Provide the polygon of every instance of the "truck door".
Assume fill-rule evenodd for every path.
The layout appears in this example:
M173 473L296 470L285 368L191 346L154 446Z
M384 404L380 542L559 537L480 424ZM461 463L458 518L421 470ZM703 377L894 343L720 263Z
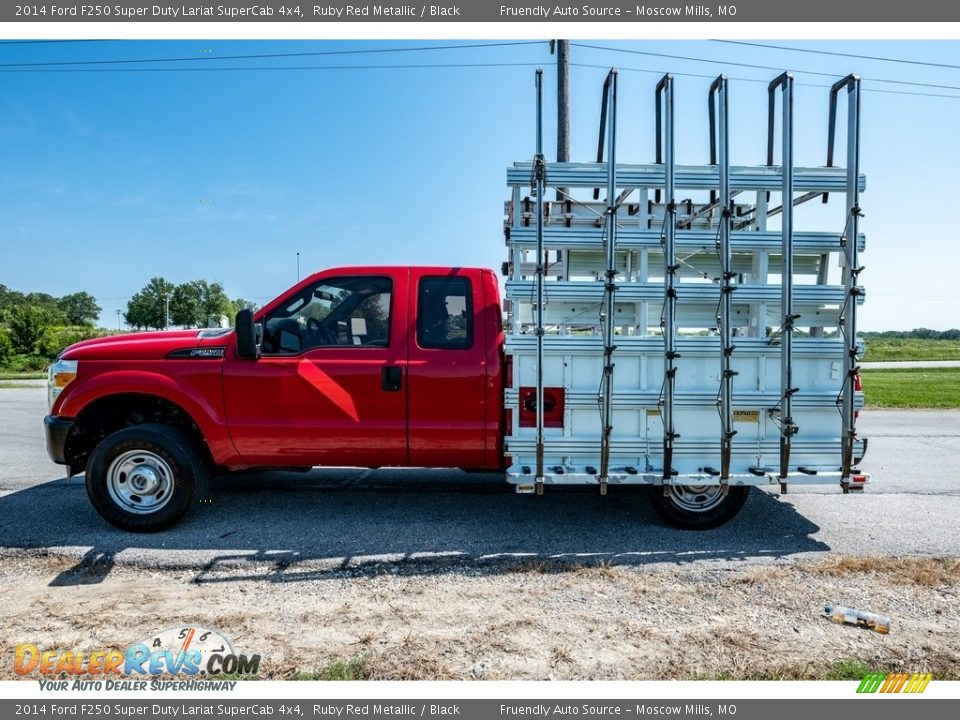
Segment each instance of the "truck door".
M408 270L396 273L335 271L299 287L259 318L263 328L262 355L257 361L228 357L224 364L223 386L230 432L237 449L247 462L256 465L336 465L383 466L408 464L406 430L407 397L404 373L406 362L406 315L405 292Z
M479 468L485 465L485 424L486 348L485 327L482 321L482 291L477 274L455 269L448 270L414 269L411 274L409 307L415 312L415 322L411 324L408 357L409 447L410 465L418 466Z

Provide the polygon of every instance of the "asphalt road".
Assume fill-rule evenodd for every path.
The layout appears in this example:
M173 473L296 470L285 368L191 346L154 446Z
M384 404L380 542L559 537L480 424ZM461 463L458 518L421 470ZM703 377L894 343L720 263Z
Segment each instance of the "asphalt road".
M275 472L242 475L215 481L213 501L171 530L153 535L128 534L106 525L88 504L81 478L65 479L61 467L49 462L44 449L41 420L46 408L43 388L0 389L0 554L57 554L106 565L128 562L160 567L190 567L200 575L227 572L242 577L271 577L296 570L319 574L374 562L392 563L398 572L430 572L445 566L481 567L521 557L637 564L694 562L759 563L823 554L960 556L960 480L951 465L960 457L960 411L864 411L859 426L871 442L863 468L874 474L874 483L862 494L842 495L837 487L810 486L783 496L767 491L754 492L740 515L721 529L688 533L667 527L653 514L639 489L612 488L607 498L592 490L548 490L544 497L518 496L495 475L466 475L457 471L320 469L306 474Z

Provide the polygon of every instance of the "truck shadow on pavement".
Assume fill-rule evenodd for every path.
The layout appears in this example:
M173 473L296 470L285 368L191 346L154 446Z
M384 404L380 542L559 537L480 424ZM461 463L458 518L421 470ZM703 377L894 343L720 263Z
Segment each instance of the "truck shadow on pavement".
M697 560L746 561L830 550L827 545L811 536L820 529L775 494L755 490L739 515L723 527L708 531L681 531L665 525L651 509L642 488L612 487L605 498L594 488L549 488L543 497L517 495L497 475L470 475L456 471L370 470L314 470L309 473L261 472L214 480L209 499L173 529L154 534L129 534L106 524L90 506L81 481L58 480L0 497L0 546L20 552L73 557L79 562L56 577L50 585L78 585L102 582L116 562L195 571L194 583L253 581L294 582L353 575L458 572L477 574L509 572L534 564L547 571L600 563L627 565L692 562Z

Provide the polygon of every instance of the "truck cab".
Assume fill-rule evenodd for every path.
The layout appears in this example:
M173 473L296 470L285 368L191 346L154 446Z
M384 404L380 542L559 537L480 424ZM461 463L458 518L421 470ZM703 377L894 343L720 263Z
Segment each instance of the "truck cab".
M213 471L263 467L306 468L317 466L419 466L503 470L502 428L503 378L503 337L498 280L490 270L441 267L347 267L327 270L308 277L257 312L241 311L236 330L146 332L84 342L67 348L51 369L51 388L59 389L46 422L48 450L54 461L68 465L71 474L85 469L87 489L95 507L109 522L129 530L156 530L176 522L202 494L204 481Z

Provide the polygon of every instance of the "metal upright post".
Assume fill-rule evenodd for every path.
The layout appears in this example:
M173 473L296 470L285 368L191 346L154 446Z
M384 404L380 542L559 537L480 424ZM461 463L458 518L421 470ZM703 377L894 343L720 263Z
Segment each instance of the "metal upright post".
M543 70L538 68L536 72L536 154L534 160L534 178L536 197L536 323L535 331L536 337L536 466L535 485L537 494L543 494L544 478L544 411L543 352L544 330L544 277L545 269L543 223L543 200L545 189L546 166L543 151L543 124L542 119L543 101L542 94Z
M602 380L602 412L600 482L601 493L605 494L609 475L610 440L612 431L613 354L616 348L614 343L615 321L616 234L617 222L616 160L617 70L610 70L604 85L604 104L606 112L607 146L607 204L605 225L606 235L606 266L604 292L605 306L604 329L604 364Z
M609 95L609 91L613 69L605 80L602 91L597 156L596 161L599 165L604 159L604 154L605 138L608 132L607 128ZM600 188L596 187L593 191L593 200L599 199Z
M781 345L780 458L779 478L784 490L788 474L792 439L799 429L792 418L792 397L797 391L792 382L792 343L795 320L801 317L793 312L793 174L793 76L788 73L784 73L769 84L768 147L768 165L773 165L773 145L775 94L778 87L782 93L782 155L781 159L782 191L781 295L782 321L780 341Z
M677 368L674 361L681 356L676 352L676 274L680 267L676 255L676 211L675 188L674 129L674 79L668 73L658 83L656 89L657 163L663 163L665 175L664 189L666 210L663 226L663 243L665 270L664 285L664 319L663 326L664 348L664 382L663 415L664 432L663 445L663 479L665 487L671 484L674 442L680 435L675 431L674 412L675 383Z
M570 134L569 107L570 98L569 93L569 40L556 40L557 62L557 106L558 110L557 133L557 154L556 159L558 163L569 162ZM557 201L568 200L569 188L557 188Z
M859 264L858 240L861 211L859 204L860 124L860 79L852 74L832 86L830 93L830 114L828 148L828 167L833 165L835 123L838 92L846 88L848 101L847 164L847 177L845 201L846 224L842 238L844 302L839 324L844 343L843 370L843 383L840 400L842 420L841 484L845 492L849 489L850 477L853 464L854 448L857 437L855 423L855 384L858 371L857 360L857 299L863 293L858 283L858 278L863 269Z
M732 203L730 182L728 108L728 79L721 74L711 85L708 98L710 114L710 164L718 166L719 181L718 204L722 208L717 246L721 264L721 290L718 321L721 349L719 406L721 421L721 454L720 473L721 485L726 486L729 479L733 437L738 432L733 429L732 408L732 380L738 373L732 370L732 355L735 347L732 343L732 294L737 288L733 281L737 274L732 270L731 236L732 214Z

